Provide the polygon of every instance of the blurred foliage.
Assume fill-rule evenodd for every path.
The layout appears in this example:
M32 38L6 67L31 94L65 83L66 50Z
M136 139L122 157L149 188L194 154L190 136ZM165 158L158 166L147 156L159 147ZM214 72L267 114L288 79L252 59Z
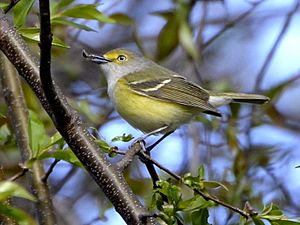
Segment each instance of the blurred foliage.
M175 172L181 175L182 181L175 181L164 173L160 173L162 180L157 183L158 188L151 191L151 182L145 174L144 168L136 159L124 174L132 188L160 218L162 223L203 225L208 224L248 224L297 225L300 221L289 219L299 217L300 206L296 199L298 194L290 193L288 188L294 184L285 181L283 175L273 176L271 172L278 166L280 171L291 155L284 146L271 144L261 136L263 143L254 143L252 133L264 126L271 126L299 134L299 120L291 118L286 111L279 108L277 102L298 80L299 74L280 82L269 86L265 93L273 100L270 104L258 108L236 105L221 109L225 116L221 119L200 115L195 118L197 133L190 133L185 129L181 130L183 139L183 155L174 155L171 151L170 156L183 159ZM231 39L236 43L235 33L228 31L212 48L202 49L206 33L211 33L203 28L210 26L221 28L227 25L236 15L229 18L219 13L218 8L226 7L226 1L197 1L187 0L159 1L150 4L164 4L168 2L169 6L159 10L149 11L147 1L103 1L99 3L81 4L74 0L51 1L51 20L55 46L52 65L54 74L58 84L67 95L88 126L94 127L90 133L96 133L104 126L116 119L112 107L99 89L94 93L93 88L105 85L90 65L81 59L80 54L83 48L91 48L103 51L116 47L137 47L146 55L163 62L173 69L203 83L204 86L221 91L236 91L233 85L238 86L238 74L243 74L252 64L243 65L243 57L249 52L241 52L241 56L231 68L237 74L227 75L228 61L222 63L216 60L226 44L232 49L226 51L226 57L230 58L231 51L239 51L239 46L230 46ZM21 166L30 169L34 161L41 160L49 167L49 158L63 161L55 169L57 176L50 176L49 184L63 208L67 210L68 214L57 210L57 215L65 218L74 217L75 222L86 219L73 205L79 204L83 208L91 206L87 199L97 199L99 212L94 221L109 219L105 213L111 207L92 180L84 173L68 175L75 169L82 170L81 164L58 133L54 130L51 122L26 84L23 88L30 114L28 130L32 152L31 158ZM20 156L7 115L7 108L0 98L0 160L1 170L0 195L0 215L12 218L20 224L36 224L26 204L13 201L16 197L34 201L34 197L26 191L26 182L22 179L18 179L18 184L8 180L20 170ZM38 1L30 0L21 0L10 12L15 26L23 37L36 47L39 40L38 11ZM98 147L114 160L118 159L117 147L111 144L122 145L132 141L134 135L128 134L118 136L119 130L110 142L94 134ZM236 21L240 25L235 31L245 38L238 41L245 42L260 32L253 28L259 26L257 20L264 21L271 14L264 17L250 17L245 21ZM216 196L222 201L252 214L249 220L200 196L197 191ZM215 76L211 75L211 70L199 70L199 67L214 67L219 74ZM146 16L163 20L161 25L151 24ZM255 78L250 70L248 76L240 78L246 83ZM151 36L143 34L141 30L148 27L152 30ZM214 15L209 20L204 16L206 11ZM245 207L245 202L249 202L254 209ZM5 8L8 3L1 3L0 7ZM248 7L254 7L251 3L245 1ZM72 188L68 187L68 181L72 181ZM209 60L209 66L205 65L205 60ZM77 91L86 87L88 91ZM294 115L299 115L299 111L295 111ZM194 162L197 167L191 167Z
M163 220L167 224L185 224L189 221L193 224L198 224L196 225L204 224L202 225L208 224L208 208L213 207L214 203L205 200L200 196L196 194L192 197L188 199L182 199L182 192L181 188L177 185L172 184L170 180L166 181L158 181L158 188L154 190L151 204L153 208L159 210L159 218ZM167 197L167 201L165 200Z
M157 59L160 60L165 58L170 55L180 43L190 56L196 59L199 57L199 52L198 54L197 48L193 40L193 36L191 28L189 24L189 16L191 8L191 1L179 0L176 3L177 7L171 11L156 12L154 15L160 16L166 20L166 24L161 30L158 37L157 46Z
M23 198L31 201L35 201L35 197L26 190L21 186L16 183L8 181L1 181L0 184L0 220L4 216L12 218L21 225L33 225L37 224L33 218L27 213L22 210L15 207L10 206L7 200L13 197Z
M29 126L28 130L31 150L32 152L32 157L25 163L26 167L31 168L34 161L37 160L42 160L48 158L54 158L58 160L63 160L72 164L78 167L82 167L81 163L70 149L63 149L65 143L61 136L58 132L51 136L48 135L44 126L44 125L37 115L37 114L30 110L29 119Z

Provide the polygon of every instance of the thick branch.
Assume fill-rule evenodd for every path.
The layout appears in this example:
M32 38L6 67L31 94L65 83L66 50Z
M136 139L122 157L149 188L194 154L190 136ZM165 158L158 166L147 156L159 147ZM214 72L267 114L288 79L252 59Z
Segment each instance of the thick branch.
M48 102L43 91L39 76L39 65L36 59L29 50L27 46L14 29L8 22L4 15L0 11L0 48L14 65L21 76L23 76L35 92L44 107L51 117L54 122L56 127L76 155L112 203L123 218L129 224L155 224L154 217L149 217L149 212L143 207L125 181L121 171L118 170L109 162L82 125L78 115L71 109L58 90L57 96L54 96L55 99L49 99L51 103L51 108ZM47 77L44 81L48 79L48 85L54 85ZM63 107L52 107L57 104ZM58 99L61 99L60 103ZM52 95L53 93L48 94Z

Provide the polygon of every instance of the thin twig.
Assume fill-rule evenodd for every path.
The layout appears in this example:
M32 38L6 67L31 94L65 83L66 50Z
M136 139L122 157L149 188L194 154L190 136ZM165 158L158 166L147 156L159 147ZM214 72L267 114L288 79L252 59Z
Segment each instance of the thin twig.
M210 200L229 209L238 213L242 216L247 219L249 219L250 216L249 213L248 213L237 207L235 207L229 204L222 201L217 198L210 195L206 194L201 191L197 189L193 189L193 191L194 191L200 195L206 200ZM185 186L189 187L188 185Z
M253 6L247 11L239 16L235 19L226 23L222 29L216 34L207 41L206 42L202 44L201 48L203 51L208 47L218 38L223 34L229 29L233 27L239 22L244 19L256 9L264 0L261 0L261 1L253 3Z
M151 177L153 185L153 188L156 189L157 187L157 181L161 180L160 179L157 172L156 171L154 166L153 163L149 162L148 160L141 160L145 165ZM140 143L142 150L143 151L140 151L138 155L140 156L143 155L143 154L148 156L149 158L150 156L150 151L147 151L145 147L145 143L144 142L140 142ZM141 158L143 159L143 157Z
M148 161L152 163L153 164L154 164L159 168L167 173L173 177L178 180L181 180L181 177L178 175L174 173L168 169L163 166L155 160L146 154L144 153L146 152L141 152L139 156L145 161Z
M278 48L285 34L288 29L294 14L296 13L299 8L300 4L300 1L298 0L297 0L291 11L287 14L285 21L279 34L272 47L267 55L265 60L256 78L255 85L255 91L259 91L260 89L261 84L264 77L268 68L271 63L276 51Z
M9 181L14 181L25 175L28 171L30 169L22 167L22 170L10 178L9 177Z
M59 161L60 163L60 160L59 159L55 159L53 163L52 162L48 170L42 178L41 180L45 183L46 183L48 178L53 171L55 166L56 166Z

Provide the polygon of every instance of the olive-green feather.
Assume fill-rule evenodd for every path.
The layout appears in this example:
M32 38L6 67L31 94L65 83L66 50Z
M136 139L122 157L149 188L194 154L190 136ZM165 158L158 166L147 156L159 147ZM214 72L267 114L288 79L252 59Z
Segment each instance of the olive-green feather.
M151 97L159 100L172 102L187 106L199 108L199 112L200 111L217 116L221 116L219 112L210 104L208 103L209 97L208 92L199 86L193 83L189 82L184 78L176 75L172 76L168 76L164 77L160 75L156 77L137 76L141 79L130 82L130 73L126 78L130 87L137 93ZM134 72L135 77L139 72Z

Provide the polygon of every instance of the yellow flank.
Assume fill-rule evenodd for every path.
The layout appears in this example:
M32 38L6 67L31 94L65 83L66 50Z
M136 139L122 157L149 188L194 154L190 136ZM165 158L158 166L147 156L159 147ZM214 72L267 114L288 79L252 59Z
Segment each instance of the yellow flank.
M120 79L115 86L116 88L114 91L113 101L115 102L116 109L121 116L130 124L134 127L143 131L147 133L158 129L167 125L169 128L162 133L174 130L179 126L183 124L188 122L200 111L198 108L186 106L175 103L163 101L149 97L144 96L137 93L130 89L125 80Z

